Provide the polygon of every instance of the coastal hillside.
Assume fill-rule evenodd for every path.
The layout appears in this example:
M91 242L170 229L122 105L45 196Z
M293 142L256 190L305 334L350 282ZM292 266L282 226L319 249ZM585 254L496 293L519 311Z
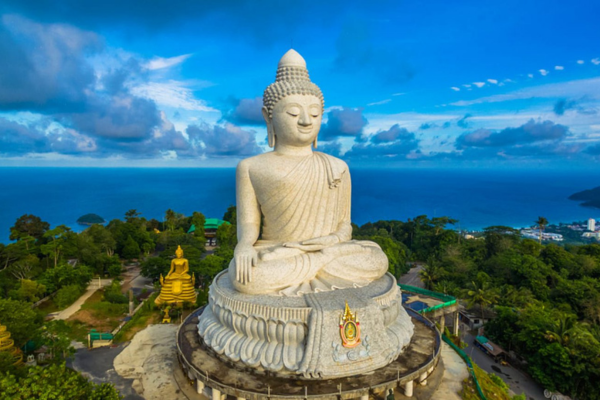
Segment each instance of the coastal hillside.
M595 188L578 192L573 194L569 198L570 200L579 201L583 202L580 205L585 207L600 208L600 186Z

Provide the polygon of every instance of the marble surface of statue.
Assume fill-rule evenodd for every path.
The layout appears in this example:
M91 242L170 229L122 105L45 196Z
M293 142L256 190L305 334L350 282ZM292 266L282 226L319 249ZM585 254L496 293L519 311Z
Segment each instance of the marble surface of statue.
M375 242L352 240L350 172L345 162L332 156L316 151L324 104L321 90L310 80L304 59L295 50L290 50L280 59L275 82L264 91L262 112L267 125L269 145L275 150L240 161L236 173L236 188L238 243L228 269L215 277L209 292L209 303L199 317L198 334L209 348L228 361L261 371L270 371L281 375L315 379L346 376L370 372L395 360L412 338L414 327L402 304L401 293L393 276L389 274L387 257Z
M276 293L291 295L366 285L384 275L388 268L387 258L375 242L351 240L352 229L350 217L351 183L349 170L345 162L332 156L315 151L324 105L320 89L309 80L304 59L295 50L290 50L280 60L276 82L265 90L263 113L267 126L269 141L274 150L239 162L236 175L238 242L229 272L236 289L243 293L256 294Z
M183 250L179 245L176 251L176 257L172 259L170 269L166 277L160 276L161 290L160 294L154 302L158 305L165 303L171 304L176 303L180 305L186 302L195 303L196 295L194 287L195 281L195 277L189 274L189 263L187 259L183 258Z

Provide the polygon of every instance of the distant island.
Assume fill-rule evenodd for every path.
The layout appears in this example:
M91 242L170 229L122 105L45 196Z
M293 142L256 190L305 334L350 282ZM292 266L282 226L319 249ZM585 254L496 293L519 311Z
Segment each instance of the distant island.
M77 223L81 225L83 225L104 224L106 221L100 216L96 214L91 213L81 216L77 221Z
M582 191L574 194L569 197L570 200L579 201L583 202L579 205L586 207L600 208L600 186L592 189Z

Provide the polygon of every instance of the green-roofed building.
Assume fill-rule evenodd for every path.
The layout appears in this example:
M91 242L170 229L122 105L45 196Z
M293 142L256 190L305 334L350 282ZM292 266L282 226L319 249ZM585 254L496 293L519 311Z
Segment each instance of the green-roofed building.
M207 241L206 246L216 246L216 232L219 226L223 224L231 224L228 222L220 219L214 218L207 218L204 225L205 235ZM196 228L193 224L188 231L188 233L194 233Z

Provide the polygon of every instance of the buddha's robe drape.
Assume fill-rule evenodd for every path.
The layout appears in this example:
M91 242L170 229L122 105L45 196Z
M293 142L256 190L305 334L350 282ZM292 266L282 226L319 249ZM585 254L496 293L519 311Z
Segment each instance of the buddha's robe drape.
M230 277L239 291L256 294L274 292L287 295L292 295L365 285L385 274L388 268L387 258L378 245L372 242L351 240L350 208L351 194L351 181L347 166L343 161L320 152L313 152L311 156L301 159L283 179L278 179L269 185L269 190L256 193L263 217L263 228L261 238L254 246L259 255L259 264L253 268L251 282L243 285L235 280L235 259L230 265ZM304 251L283 246L287 242L298 242L329 235L338 236L339 243L318 251Z

